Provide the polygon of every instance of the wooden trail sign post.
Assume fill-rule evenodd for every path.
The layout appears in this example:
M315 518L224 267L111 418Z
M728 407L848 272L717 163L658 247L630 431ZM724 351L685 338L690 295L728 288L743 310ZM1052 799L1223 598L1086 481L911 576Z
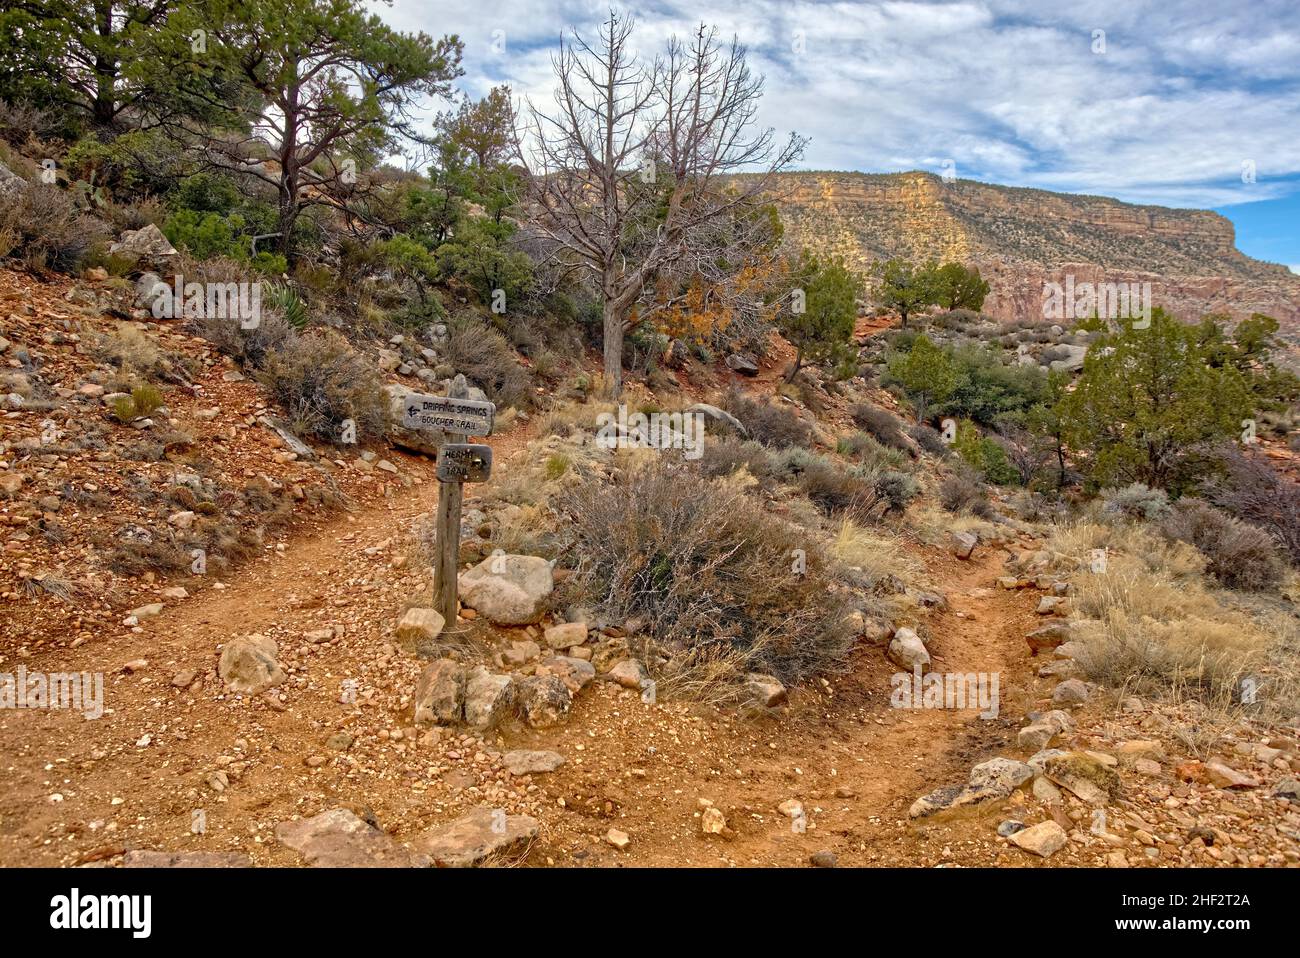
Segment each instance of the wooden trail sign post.
M464 482L484 482L491 473L492 451L490 446L466 443L468 436L489 436L494 426L495 406L492 402L468 399L468 385L464 376L459 373L451 383L446 397L409 394L404 404L403 424L409 428L446 431L448 441L440 445L437 458L439 493L435 537L435 608L443 616L445 629L454 629L457 615L459 544Z

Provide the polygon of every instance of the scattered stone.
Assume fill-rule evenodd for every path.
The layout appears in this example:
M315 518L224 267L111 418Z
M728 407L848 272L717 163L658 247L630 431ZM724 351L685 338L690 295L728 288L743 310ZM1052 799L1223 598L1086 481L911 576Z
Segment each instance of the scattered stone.
M1053 705L1069 707L1083 704L1087 700L1089 693L1087 685L1081 680L1076 678L1066 680L1057 685L1053 691L1051 700Z
M544 630L544 640L550 648L558 650L566 650L572 647L584 644L588 636L588 625L584 622L572 622L552 626Z
M1007 798L1011 793L1009 789L992 786L977 786L965 784L944 786L916 800L909 808L909 817L914 818L926 817L952 809Z
M275 830L276 837L283 844L297 851L308 865L319 867L409 867L420 862L413 860L410 853L377 827L361 819L349 809L335 808L307 819L280 823Z
M976 765L972 770L968 782L976 788L991 787L1005 790L1008 795L1034 777L1034 769L1026 763L1003 757L997 757Z
M960 559L965 560L970 558L978 542L978 538L970 532L960 532L951 534L951 543L950 547L953 555Z
M565 758L557 752L546 750L514 750L503 755L502 762L511 774L517 776L553 772L565 763Z
M415 694L414 719L417 725L435 724L442 725L457 723L465 717L466 701L466 678L464 668L452 659L440 659L432 662L425 668L416 686Z
M931 662L929 654L920 638L912 629L904 627L898 629L889 644L887 652L889 659L897 665L913 671L918 667L923 669L929 666Z
M1059 620L1032 631L1025 636L1032 656L1036 656L1041 650L1055 650L1069 640L1072 630L1068 620Z
M546 599L552 592L554 585L553 573L548 560L539 557L520 555L494 555L459 576L460 601L466 606L475 609L496 624L523 625L534 623L541 619Z
M437 611L430 608L409 608L402 616L395 629L395 637L402 647L419 653L423 649L427 651L441 633L445 625L445 618Z
M218 665L218 674L232 691L248 695L257 695L282 683L286 677L276 657L278 648L274 639L256 634L249 636L233 639L224 646Z
M1018 820L1008 819L1001 822L997 829L997 834L1002 837L1009 837L1014 834L1025 829L1027 826Z
M412 843L416 851L427 856L436 867L475 867L492 860L515 858L526 851L539 834L539 826L536 819L525 815L508 815L504 810L478 806L464 816L449 824L433 830Z
M605 841L617 849L622 850L626 848L630 843L630 838L627 833L611 827L605 835Z
M1227 789L1238 789L1255 788L1259 786L1258 780L1250 774L1241 772L1219 761L1205 762L1205 770L1209 783L1217 787Z
M630 647L625 638L617 637L611 637L603 640L595 645L592 651L591 663L598 673L606 673L620 662L630 657Z
M596 672L594 667L587 661L572 656L552 656L539 663L540 667L550 673L560 678L568 688L571 694L576 695L591 681L595 678Z
M621 686L630 689L641 690L649 680L649 676L645 668L638 659L626 659L613 666L608 672L608 677Z
M725 359L725 364L734 371L746 376L755 376L759 373L760 369L756 361L747 354L739 353L731 353Z
M718 808L711 806L704 809L701 818L701 829L704 834L722 834L727 826L725 816Z
M1061 596L1050 595L1042 597L1036 610L1037 614L1042 615L1067 615L1069 608L1069 600Z
M242 868L253 867L253 862L247 854L242 852L174 851L132 849L126 852L123 862L124 868Z
M465 683L464 704L465 723L477 728L489 728L495 725L509 713L513 704L515 685L511 676L494 674L479 666L467 674Z
M1273 794L1276 797L1286 799L1295 803L1300 803L1300 781L1292 777L1288 777L1279 782Z
M1056 728L1046 723L1036 722L1019 730L1017 734L1017 742L1020 747L1028 751L1038 751L1046 748L1059 732Z
M745 689L754 705L764 708L775 708L788 702L788 693L784 685L775 676L759 673L750 673L746 676Z
M507 665L520 666L538 657L541 651L540 646L531 640L513 641L508 649L503 651L502 658Z
M1054 821L1049 820L1015 832L1008 837L1012 844L1026 851L1044 858L1050 857L1064 847L1068 840L1065 830Z
M531 728L545 728L555 725L567 714L572 704L572 693L560 676L548 674L528 677L517 683L515 700L520 713Z
M809 859L811 866L821 868L832 868L836 867L838 859L834 853L828 850L822 850L812 854Z
M1092 805L1103 805L1119 793L1120 787L1119 775L1112 768L1084 752L1074 751L1060 754L1047 759L1043 764L1045 775L1056 784L1066 789L1083 801Z
M175 263L179 255L177 251L167 239L157 225L149 224L139 230L125 231L119 241L110 244L108 252L143 268L150 269L163 273L174 272Z

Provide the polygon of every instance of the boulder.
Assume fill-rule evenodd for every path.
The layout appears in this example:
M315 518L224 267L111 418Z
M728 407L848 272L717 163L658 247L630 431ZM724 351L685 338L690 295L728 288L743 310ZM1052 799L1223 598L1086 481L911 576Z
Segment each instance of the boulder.
M1083 704L1087 700L1089 693L1087 685L1081 679L1073 678L1059 683L1053 691L1051 700L1053 705L1069 707Z
M898 629L888 645L887 654L890 660L901 667L912 670L918 667L923 669L929 666L931 661L929 654L920 638L912 629L904 627Z
M607 638L596 644L592 651L591 663L598 673L606 673L620 662L630 657L630 647L625 638Z
M551 626L544 630L544 640L551 649L564 650L585 643L588 635L588 625L584 622L572 622Z
M450 659L440 659L432 662L425 668L417 684L415 694L414 717L417 725L432 724L451 724L459 722L464 718L465 706L466 678L464 667Z
M395 631L395 638L401 647L417 653L431 651L434 646L434 642L443 630L445 623L444 617L435 609L415 607L407 610L398 622Z
M473 867L481 865L490 860L514 857L525 850L538 837L539 829L537 820L526 815L507 815L504 810L478 806L466 815L447 825L432 830L412 843L416 851L426 856L435 867Z
M174 271L179 254L156 224L149 224L138 230L124 232L119 240L109 246L109 254L128 260L140 268L166 274Z
M1071 626L1068 620L1056 620L1045 626L1034 630L1025 636L1032 656L1036 656L1041 650L1054 650L1069 640L1071 632Z
M1045 722L1035 722L1019 730L1017 734L1017 742L1020 747L1028 751L1035 752L1046 748L1060 731Z
M572 705L572 691L558 675L546 674L527 677L516 683L515 703L519 713L531 728L546 728L557 724L568 712Z
M465 676L464 715L466 723L477 728L488 728L494 726L508 714L513 704L515 684L511 676L493 674L479 665Z
M1259 782L1254 776L1239 771L1219 761L1210 761L1204 764L1206 773L1209 783L1217 787L1227 789L1238 789L1255 788L1259 786Z
M977 538L974 534L967 532L952 533L950 546L953 556L965 560L970 558L978 542Z
M1032 779L1035 774L1034 769L1026 763L1003 757L997 757L974 766L970 774L969 784L977 788L988 787L1003 789L1009 794Z
M750 673L746 676L745 689L752 703L764 708L775 708L788 702L788 694L785 686L775 677L767 674L757 673Z
M26 189L28 184L23 178L14 173L4 164L0 162L0 198L6 198L16 195Z
M422 864L384 832L347 809L336 808L307 819L280 823L274 831L279 842L297 851L308 865L319 867L409 867L414 864Z
M1044 773L1052 782L1066 789L1088 804L1104 805L1120 792L1120 779L1114 769L1097 758L1080 751L1072 751L1048 758L1043 764Z
M1068 839L1065 830L1052 819L1018 831L1010 835L1009 841L1021 849L1044 858L1050 857L1066 845Z
M684 411L690 413L700 413L729 427L743 437L748 438L748 432L742 423L733 415L713 405L702 403L694 403Z
M649 681L649 676L645 668L639 660L633 659L624 659L609 670L608 677L621 686L629 689L642 690Z
M499 625L523 625L539 622L545 610L545 601L553 589L553 572L548 560L539 557L522 555L494 555L459 576L461 602Z
M570 656L553 656L539 662L539 674L544 671L561 679L572 694L576 695L587 684L595 678L596 671L590 662Z
M725 364L734 371L746 376L755 376L761 371L757 363L751 356L741 353L732 353L726 357Z
M917 799L909 808L909 817L914 818L926 817L948 810L1006 798L1011 794L1011 790L1003 787L986 785L982 786L965 784L945 786Z
M557 752L546 750L514 750L503 755L502 762L508 771L513 775L520 776L532 774L548 773L557 769L565 763L564 757Z
M224 647L218 664L218 674L232 691L249 695L256 695L280 684L285 680L285 675L276 658L278 649L276 642L268 637L256 634L231 640Z

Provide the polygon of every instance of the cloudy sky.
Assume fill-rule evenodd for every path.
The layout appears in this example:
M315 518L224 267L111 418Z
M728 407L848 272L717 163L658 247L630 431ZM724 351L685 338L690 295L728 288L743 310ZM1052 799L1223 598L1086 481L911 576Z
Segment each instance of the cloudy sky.
M657 0L620 7L637 19L636 47L646 57L660 51L666 38L704 21L740 38L766 82L762 123L812 137L802 167L877 172L919 169L941 172L950 161L958 176L996 183L1114 196L1127 201L1218 209L1237 224L1239 247L1254 256L1300 268L1300 17L1295 0L1082 0L1070 4L1039 0L971 0L964 2L868 2L863 0ZM607 0L393 0L392 6L374 3L381 15L400 29L459 35L465 44L463 91L479 97L495 84L510 83L516 93L548 103L553 83L550 59L562 30L590 33L610 6Z

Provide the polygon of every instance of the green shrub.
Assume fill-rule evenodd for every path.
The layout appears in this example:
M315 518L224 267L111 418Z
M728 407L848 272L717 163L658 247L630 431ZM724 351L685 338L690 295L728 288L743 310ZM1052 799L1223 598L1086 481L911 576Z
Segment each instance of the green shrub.
M102 221L79 210L71 195L55 187L34 183L5 197L0 197L0 258L17 254L28 266L70 273L80 269L93 246L107 239L107 229Z
M790 407L754 400L734 387L724 395L720 406L741 422L750 437L763 445L780 449L792 446L809 447L812 436L811 427L805 422Z
M1202 500L1185 500L1178 502L1161 522L1160 528L1165 537L1191 544L1207 558L1206 571L1225 586L1246 591L1262 591L1276 589L1282 581L1285 569L1276 544L1264 529L1237 520Z
M1171 507L1168 495L1162 490L1149 488L1144 483L1136 482L1128 486L1103 490L1100 494L1103 515L1134 520L1157 521L1168 515Z
M964 419L959 425L953 448L966 463L980 472L987 481L999 485L1017 484L1020 480L1020 475L1007 458L1006 450L997 441L983 435L973 423Z
M445 351L446 361L483 389L489 399L501 407L512 406L523 408L532 402L530 378L526 369L520 364L514 351L501 333L474 316L466 314L450 324Z
M581 556L575 575L583 598L600 606L613 622L639 617L658 648L668 656L667 677L713 662L730 667L732 678L751 670L771 673L787 684L842 669L855 637L842 625L846 607L833 589L828 565L818 546L804 531L778 520L740 490L707 479L661 458L610 483L589 479L566 494L557 509L574 517L575 555ZM805 558L801 572L795 563L798 554Z
M357 441L367 437L383 437L389 425L389 403L373 364L337 334L324 332L292 336L278 347L267 352L258 378L266 386L272 397L284 407L295 432L305 436L310 435L337 444L343 436L345 421L355 424Z
M885 447L911 452L911 446L903 432L901 423L892 413L882 408L864 403L853 405L850 411L850 416L855 424L873 437Z

